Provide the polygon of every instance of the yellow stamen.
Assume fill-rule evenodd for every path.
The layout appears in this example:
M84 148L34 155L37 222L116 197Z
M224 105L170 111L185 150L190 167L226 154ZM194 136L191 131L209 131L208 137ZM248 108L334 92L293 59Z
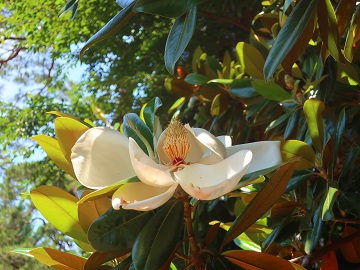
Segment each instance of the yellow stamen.
M187 137L187 131L183 124L176 118L173 118L170 122L168 126L165 131L165 137L164 142L162 147L165 154L170 160L170 165L179 165L185 163L185 159L189 152L191 145L189 140Z

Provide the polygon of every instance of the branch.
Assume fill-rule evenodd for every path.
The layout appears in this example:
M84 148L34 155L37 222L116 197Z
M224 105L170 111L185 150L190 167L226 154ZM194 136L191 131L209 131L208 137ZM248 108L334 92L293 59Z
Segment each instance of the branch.
M5 37L2 39L7 40L15 40L20 41L24 41L27 39L24 37Z
M4 60L0 60L0 68L8 62L16 57L17 57L21 50L25 49L25 47L18 47L20 48L13 49L13 53L6 59Z

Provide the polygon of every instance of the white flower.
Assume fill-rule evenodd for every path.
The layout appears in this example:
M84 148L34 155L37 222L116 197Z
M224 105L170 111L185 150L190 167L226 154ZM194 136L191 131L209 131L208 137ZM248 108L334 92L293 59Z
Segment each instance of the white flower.
M183 190L191 196L200 200L212 200L232 191L245 173L249 173L275 166L281 163L280 141L267 141L231 146L231 140L229 136L216 137L204 129L198 128L192 128L188 125L184 125L174 118L160 136L156 148L160 161L155 161L147 155L144 152L132 138L128 139L122 133L106 128L92 128L85 132L74 145L71 157L75 173L81 184L92 189L98 189L115 183L119 181L136 175L141 182L128 183L120 187L113 195L112 203L115 209L123 208L145 211L154 209L168 201L173 195L179 184Z

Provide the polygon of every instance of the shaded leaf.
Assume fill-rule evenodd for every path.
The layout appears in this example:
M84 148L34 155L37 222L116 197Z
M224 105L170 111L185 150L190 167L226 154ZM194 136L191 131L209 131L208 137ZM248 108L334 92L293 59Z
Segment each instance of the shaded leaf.
M148 102L144 108L143 113L143 115L145 122L151 131L153 132L154 130L155 115L158 108L162 106L162 104L161 100L157 97L155 97Z
M275 173L265 184L262 188L248 205L241 215L236 218L226 235L224 240L223 245L227 244L243 232L259 219L263 215L269 210L283 193L293 172L294 167L294 163L288 163L281 166Z
M130 3L127 7L123 9L116 15L103 27L88 40L85 44L81 50L79 55L80 59L81 60L86 50L88 49L95 44L110 37L115 34L133 17L135 13L132 10L134 6L135 2L135 1Z
M152 212L141 212L130 210L123 210L125 209L115 210L111 207L108 212L93 222L88 231L88 238L90 243L97 251L106 252L110 252L121 251L125 249L131 249L136 238L139 234L148 220L152 216Z
M352 62L354 55L356 51L359 47L360 33L360 22L359 24L360 18L360 14L359 9L360 11L360 5L357 5L356 9L351 21L346 40L344 48L344 55L346 59L350 62Z
M307 254L311 254L312 251L318 243L320 239L322 236L323 229L322 210L322 205L320 205L316 209L312 218L312 226L311 230L307 231L306 236L304 249Z
M84 270L98 270L98 267L103 264L116 258L118 258L127 254L132 250L128 249L126 250L124 250L116 252L99 252L97 251L91 254L87 260L84 266Z
M177 61L180 57L184 51L190 40L194 32L196 23L196 6L195 6L189 10L189 12L179 17L177 17L171 29L166 42L165 49L165 65L170 74L174 74L174 68Z
M264 67L264 71L265 79L268 81L284 58L295 44L303 31L310 20L316 8L315 8L319 0L303 0L299 2L291 13L284 25L280 31L273 45L265 62Z
M207 84L209 80L210 79L205 76L197 73L192 73L188 75L187 75L185 79L185 83L186 82L193 85L197 84L199 85L203 85Z
M173 252L179 238L179 235L183 227L183 205L182 201L176 201L174 204L163 207L159 212L157 212L145 226L135 241L132 252L133 261L136 269L153 270L161 269L163 265L169 258Z
M255 89L252 84L253 79L249 78L245 78L241 79L235 80L231 83L230 89L230 92L236 96L242 98L250 98L258 95L258 93Z

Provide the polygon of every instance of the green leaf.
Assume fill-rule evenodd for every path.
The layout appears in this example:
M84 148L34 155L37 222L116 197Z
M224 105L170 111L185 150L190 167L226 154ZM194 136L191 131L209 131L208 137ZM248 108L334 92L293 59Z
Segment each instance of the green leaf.
M84 266L84 270L98 270L98 267L105 263L117 258L124 256L130 252L132 250L129 249L115 252L95 252L90 255L87 260Z
M155 115L158 108L162 106L162 103L160 99L161 98L155 97L148 102L144 108L143 113L144 120L147 125L152 132L154 131L154 129Z
M263 96L268 99L280 102L281 101L287 100L291 98L290 93L289 93L280 86L274 82L270 81L258 80L256 80L251 82L256 91Z
M286 163L279 168L271 178L267 181L263 187L257 194L242 213L236 219L231 226L229 230L226 234L223 242L223 246L231 241L235 238L242 233L266 213L275 203L278 199L283 193L290 179L293 172L294 167L294 163Z
M354 165L354 161L356 160L360 153L360 148L358 147L353 147L355 148L351 148L344 162L342 167L341 174L342 175L349 171Z
M16 248L10 251L13 253L15 253L23 255L30 257L34 257L29 253L33 248Z
M176 201L174 204L166 206L159 211L145 226L135 241L132 252L133 261L136 269L153 270L161 269L165 262L169 259L175 248L180 234L183 227L183 206L182 201Z
M129 137L132 137L142 149L145 153L148 153L150 157L154 156L154 152L153 150L154 148L153 135L150 129L149 128L137 114L133 113L129 113L124 116L123 121L123 125L122 127L125 135Z
M358 218L360 218L360 196L358 192L339 192L339 194L338 199L340 208L346 212Z
M35 206L39 211L46 219L50 223L56 228L60 231L69 236L83 242L87 243L88 241L87 236L82 227L79 221L78 216L78 209L77 205L78 199L72 195L56 187L52 186L40 186L30 192L31 199Z
M121 8L125 8L131 4L131 3L135 1L133 0L116 0L116 2Z
M323 77L326 76L320 83L319 85L319 89L318 93L319 97L322 101L326 103L328 101L332 98L336 88L337 84L337 72L338 74L337 68L338 64L332 57L328 57L325 62L322 72Z
M80 60L81 60L86 50L95 44L101 41L106 39L115 34L134 16L133 8L135 3L135 1L131 3L127 6L127 7L123 9L116 15L103 27L94 35L87 41L83 47L80 52Z
M194 85L196 84L201 85L206 85L210 79L205 76L197 73L190 73L192 74L188 74L184 80L188 83Z
M323 205L322 212L322 220L326 221L330 220L334 218L334 214L332 209L337 195L338 189L337 189L333 187L329 186L326 198Z
M289 140L285 141L282 141L281 144L280 148L283 161L287 161L296 158L301 160L295 161L296 166L295 167L296 170L303 170L311 168L315 166L315 153L311 147L309 145L304 142L296 140Z
M289 182L284 193L287 193L292 190L296 188L302 184L304 182L310 179L311 174L305 174L301 175L297 175L292 177Z
M311 252L318 243L318 242L322 236L323 227L322 214L322 205L320 205L316 210L313 216L313 217L312 221L313 225L311 230L307 231L305 242L305 246L304 248L306 253L310 255Z
M284 132L283 138L286 140L291 134L298 125L300 116L300 109L297 109L291 114Z
M316 8L318 0L301 0L295 7L288 18L284 25L281 29L265 62L264 67L264 71L265 79L269 80L277 68L288 53L295 44L306 26Z
M360 22L359 24L360 18L360 14L359 9L360 11L360 5L357 5L355 12L352 18L346 39L346 40L344 48L344 55L346 59L350 62L352 62L355 53L359 46L358 45L359 40L360 36Z
M331 177L335 165L337 161L338 156L338 152L341 142L341 140L345 130L345 126L346 118L345 113L345 107L340 113L340 114L338 118L337 125L336 125L333 137L334 139L334 147L331 164L330 163L330 167Z
M325 107L324 103L317 99L307 99L304 104L303 109L307 122L311 139L312 139L312 143L315 149L320 153L322 153L324 141L324 127L323 123L322 112L324 111Z
M182 1L172 0L137 0L133 10L140 12L148 13L162 16L172 18L178 17L183 15L198 4L206 0L186 0Z
M243 42L239 42L236 46L236 52L241 66L245 73L249 75L254 78L261 79L265 78L262 69L263 71L265 61L263 56L262 55L255 47L250 44Z
M152 216L152 212L141 212L130 210L126 210L122 209L118 210L111 208L108 212L93 222L88 231L88 238L90 243L97 251L106 252L110 252L121 251L125 249L131 249L136 238L139 234L148 220Z
M218 116L220 113L221 99L220 101L221 95L219 94L217 95L216 95L212 101L210 110L211 116Z
M278 126L288 119L291 115L291 112L288 112L282 115L277 119L273 121L266 127L265 132L266 133L272 129Z
M196 6L195 6L189 10L189 12L179 17L177 17L171 29L166 42L165 49L165 65L170 74L174 74L174 68L177 61L180 57L184 51L190 40L194 32L196 23Z
M230 92L236 96L242 98L250 98L258 95L258 93L254 88L252 84L253 79L249 78L243 78L245 79L241 79L233 80L230 87Z

